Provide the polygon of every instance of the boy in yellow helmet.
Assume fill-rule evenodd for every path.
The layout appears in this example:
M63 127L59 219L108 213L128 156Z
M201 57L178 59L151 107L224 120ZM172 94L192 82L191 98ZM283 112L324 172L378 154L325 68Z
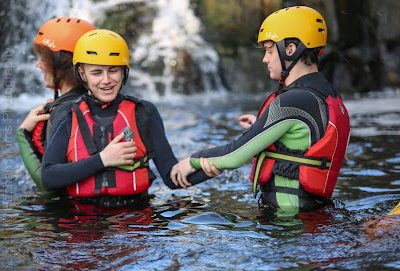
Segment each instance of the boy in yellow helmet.
M171 172L173 180L176 184L187 187L193 184L186 180L186 176L202 168L211 176L218 174L220 170L237 168L253 159L253 168L250 178L253 182L253 191L255 195L261 190L259 194L261 203L266 206L285 208L294 214L301 210L309 210L321 207L329 203L345 154L349 138L350 128L348 113L337 91L318 70L318 57L327 41L327 27L324 19L320 13L311 8L303 6L295 6L276 11L267 17L259 29L258 42L265 50L263 62L267 67L271 78L280 83L278 91L272 93L265 101L257 117L252 115L242 115L239 120L242 127L246 129L242 136L229 144L201 151L182 161Z

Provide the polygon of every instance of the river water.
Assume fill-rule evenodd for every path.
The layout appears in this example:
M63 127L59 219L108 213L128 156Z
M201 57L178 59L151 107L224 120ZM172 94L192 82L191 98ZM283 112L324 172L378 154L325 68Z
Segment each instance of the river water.
M365 233L365 224L388 213L400 199L400 92L390 91L377 94L350 97L345 100L352 118L352 134L346 160L333 196L335 205L316 211L303 213L299 216L274 218L259 209L251 193L251 186L247 179L250 165L237 170L224 172L221 176L189 189L171 191L158 178L149 191L154 197L146 208L110 209L72 203L38 193L24 168L15 142L14 131L30 106L22 105L16 100L12 110L2 115L1 124L0 237L0 270L396 270L400 269L399 244L400 238L398 220L394 219L394 224L385 228L376 228L374 237ZM199 149L225 143L239 135L241 130L236 117L245 112L255 113L264 97L220 93L158 100L156 104L163 118L168 137L178 158L182 158Z

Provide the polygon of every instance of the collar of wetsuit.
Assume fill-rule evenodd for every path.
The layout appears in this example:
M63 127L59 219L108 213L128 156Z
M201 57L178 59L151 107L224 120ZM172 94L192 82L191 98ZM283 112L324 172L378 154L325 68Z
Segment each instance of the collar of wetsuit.
M101 109L105 109L111 107L116 104L119 104L121 100L122 99L120 94L118 94L116 98L113 101L109 102L103 102L99 100L95 97L91 95L86 95L86 99L87 101L90 105L100 107Z

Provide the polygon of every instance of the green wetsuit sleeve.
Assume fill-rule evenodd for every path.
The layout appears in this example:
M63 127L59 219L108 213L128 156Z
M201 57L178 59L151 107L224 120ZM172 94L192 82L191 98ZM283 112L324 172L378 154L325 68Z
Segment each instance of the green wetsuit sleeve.
M31 144L31 140L28 133L22 128L18 128L16 131L16 138L20 151L21 156L27 170L33 180L39 189L43 192L47 192L42 183L41 178L41 169L42 167L41 162L37 156Z
M256 121L248 132L243 135L237 140L226 145L205 150L192 155L190 162L195 169L200 169L201 167L199 159L201 157L208 158L209 162L214 163L218 169L234 169L239 167L251 160L250 159L278 140L291 129L297 129L305 126L298 119L287 119L268 127L264 127L265 120Z

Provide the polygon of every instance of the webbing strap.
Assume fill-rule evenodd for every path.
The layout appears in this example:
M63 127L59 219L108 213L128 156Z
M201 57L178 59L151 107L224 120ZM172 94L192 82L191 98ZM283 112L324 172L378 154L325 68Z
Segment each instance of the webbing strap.
M83 114L79 108L78 104L74 103L76 104L73 104L73 109L77 117L78 125L82 135L84 143L86 147L89 154L92 155L96 153L97 153L97 149L95 145L87 123Z
M257 161L253 179L253 194L254 198L256 198L258 190L257 188L260 172L263 164L266 158L283 161L287 161L307 166L316 167L322 169L329 169L331 165L331 161L329 161L326 157L320 158L314 158L291 154L286 154L268 151L263 151L258 158Z
M149 166L149 158L147 155L138 159L134 160L133 164L129 165L122 165L117 167L118 169L131 172L135 171L137 169L147 167Z
M274 152L264 151L266 157L276 160L287 161L297 163L303 165L321 168L322 169L328 169L331 165L331 161L327 160L327 158L326 157L322 158L315 158L300 156L298 156L290 154L286 154L278 153Z
M261 153L257 160L256 166L253 179L253 195L255 199L257 196L258 189L257 188L260 171L262 166L265 159L265 151Z

